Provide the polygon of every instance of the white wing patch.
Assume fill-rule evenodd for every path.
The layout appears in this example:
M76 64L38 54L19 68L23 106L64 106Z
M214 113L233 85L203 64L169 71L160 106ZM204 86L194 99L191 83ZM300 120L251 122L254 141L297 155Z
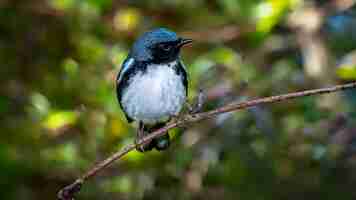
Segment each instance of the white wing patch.
M132 66L135 60L132 58L129 59L123 63L119 78L118 78L117 82L118 84L121 80L126 71Z

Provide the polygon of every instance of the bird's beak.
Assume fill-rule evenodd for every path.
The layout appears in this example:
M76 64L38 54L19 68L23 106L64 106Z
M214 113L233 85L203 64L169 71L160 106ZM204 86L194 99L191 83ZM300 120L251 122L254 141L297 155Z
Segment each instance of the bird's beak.
M192 39L182 38L181 38L177 46L180 47L184 46L185 45L193 42L193 40Z

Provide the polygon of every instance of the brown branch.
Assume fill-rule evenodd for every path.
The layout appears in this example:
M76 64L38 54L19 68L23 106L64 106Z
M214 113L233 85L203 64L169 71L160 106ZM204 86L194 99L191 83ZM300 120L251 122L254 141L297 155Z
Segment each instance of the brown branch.
M58 194L58 199L63 200L70 200L74 199L75 194L79 192L82 185L86 180L97 175L101 171L107 167L112 163L125 155L129 152L135 149L136 145L140 145L148 143L151 140L164 134L170 129L182 126L191 123L196 122L214 117L219 114L235 111L263 104L273 103L287 100L296 98L320 94L324 94L348 89L356 88L356 82L346 84L333 86L325 88L309 90L268 97L245 101L240 103L232 103L210 111L193 114L187 114L181 119L175 122L170 122L164 127L153 132L147 136L137 142L137 144L130 144L124 147L119 151L115 153L103 161L102 161L97 164L80 178L79 177L76 181L60 190Z

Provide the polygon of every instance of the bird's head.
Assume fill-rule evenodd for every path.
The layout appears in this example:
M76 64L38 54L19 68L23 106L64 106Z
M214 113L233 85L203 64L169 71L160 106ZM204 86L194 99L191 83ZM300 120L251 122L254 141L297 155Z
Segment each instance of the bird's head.
M173 61L178 58L181 47L187 44L192 42L192 40L178 37L175 33L167 29L163 28L160 28L144 33L134 44L131 50L130 54L135 60L142 61L150 61L154 63L161 63Z

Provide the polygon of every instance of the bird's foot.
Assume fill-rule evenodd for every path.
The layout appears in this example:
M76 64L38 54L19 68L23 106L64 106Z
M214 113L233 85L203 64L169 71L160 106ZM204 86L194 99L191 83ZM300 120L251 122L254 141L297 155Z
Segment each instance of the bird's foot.
M140 140L141 139L137 138L135 139L136 149L136 150L142 153L149 151L151 151L154 147L155 146L151 140L150 142L146 144L138 145L138 143Z
M139 127L137 131L137 135L135 141L136 146L136 150L140 152L144 152L152 150L155 145L154 146L153 141L151 141L145 144L138 145L139 141L145 136L144 124L141 122L139 122Z
M206 100L206 97L203 90L201 89L199 89L199 91L198 96L194 99L193 106L191 105L187 102L186 103L187 107L189 111L189 114L193 114L197 113L201 111Z
M184 111L179 113L176 115L172 116L171 120L174 122L184 121L186 118L184 117L188 114L195 114L201 111L205 102L206 98L204 93L202 89L200 89L199 92L198 96L194 99L194 101L193 105L191 104L187 101L185 103L185 107ZM183 128L185 127L181 126L179 127L183 127Z

